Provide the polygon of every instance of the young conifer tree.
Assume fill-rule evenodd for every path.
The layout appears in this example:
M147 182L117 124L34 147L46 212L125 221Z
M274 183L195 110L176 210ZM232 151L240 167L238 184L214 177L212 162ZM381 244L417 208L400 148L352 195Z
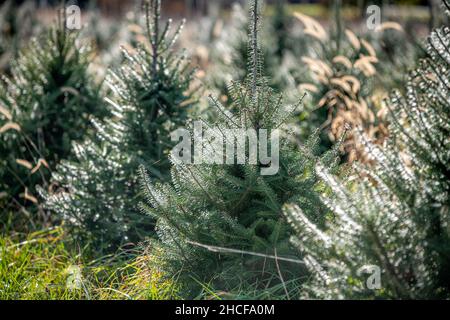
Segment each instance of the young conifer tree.
M142 188L148 200L142 205L143 210L157 219L157 233L160 241L153 241L151 245L159 248L164 271L170 277L177 277L193 295L198 293L197 283L207 283L215 289L233 293L243 293L254 296L263 296L256 292L269 292L279 294L285 297L294 289L303 274L301 265L283 260L295 259L296 255L289 244L290 229L282 214L281 208L284 203L293 201L305 209L317 223L323 223L326 213L319 200L316 174L313 169L318 160L330 167L336 167L336 150L325 155L320 160L315 153L318 140L316 134L305 147L299 148L283 139L278 153L274 141L268 143L273 157L279 156L279 170L272 175L262 175L260 171L278 162L275 157L266 166L257 161L251 163L251 152L246 152L245 161L239 161L235 154L224 156L224 145L239 145L251 149L258 146L258 142L253 146L250 137L237 137L226 130L253 130L260 140L259 145L267 143L259 129L268 129L268 136L273 136L278 128L282 127L298 105L284 107L282 96L271 90L262 74L261 50L259 44L259 1L252 1L249 42L248 76L244 82L233 82L230 87L233 100L229 110L220 104L216 98L211 97L211 104L217 114L217 122L207 121L201 122L207 131L203 133L191 128L190 134L194 139L194 162L199 153L203 153L203 164L191 164L180 160L177 152L172 152L172 184L152 183L142 169ZM191 160L191 150L189 146L182 151ZM203 138L203 145L198 143L199 136ZM284 257L277 260L273 256ZM212 132L215 138L211 139Z
M367 152L376 163L373 167L357 167L360 180L347 186L321 167L321 176L337 197L325 202L335 214L335 219L325 228L321 228L308 218L305 212L297 206L287 206L285 212L298 234L292 239L305 255L305 261L314 276L305 291L305 296L317 298L371 298L446 299L450 298L450 211L449 207L450 173L450 28L444 27L433 32L428 39L428 55L411 75L406 86L405 95L394 91L388 103L390 111L390 137L384 146L373 144L366 136L360 135ZM447 10L450 4L446 0Z
M243 82L248 76L249 71L246 64L250 60L248 48L247 35L247 31L252 21L248 18L246 8L237 3L233 7L231 17L226 26L224 27L220 36L213 45L211 52L212 59L211 64L212 66L208 75L207 79L215 94L219 97L218 100L228 107L233 103L229 86L230 81L236 81ZM285 40L287 29L288 19L287 15L283 15L285 9L282 4L278 4L276 14L270 24L260 30L259 41L263 44L262 53L265 62L263 68L264 75L267 76L269 85L276 90L282 91L290 89L294 90L293 80L290 75L281 68L283 54L287 50Z
M107 79L110 88L114 95L107 100L112 117L104 121L93 120L97 130L95 136L81 143L74 144L75 160L62 162L54 176L54 181L65 190L45 195L47 207L59 215L76 239L84 243L91 242L100 251L113 250L124 243L139 241L153 232L153 221L139 212L137 208L140 199L137 178L138 167L143 164L157 180L167 178L169 167L167 156L171 147L170 132L176 128L183 125L194 99L189 90L194 73L185 55L174 50L174 44L183 26L184 22L171 34L171 19L165 25L161 25L161 0L152 0L145 3L145 18L148 43L137 43L133 52L123 49L124 62L118 70L110 73Z
M104 112L98 86L88 72L90 51L88 47L79 45L80 39L77 32L66 29L64 14L61 13L57 24L32 41L31 45L22 50L18 58L12 62L11 78L2 77L0 88L0 191L7 199L6 203L19 207L29 207L38 203L35 187L38 183L47 187L51 171L60 160L69 157L71 153L71 141L80 140L90 127L88 119L91 115L102 116Z

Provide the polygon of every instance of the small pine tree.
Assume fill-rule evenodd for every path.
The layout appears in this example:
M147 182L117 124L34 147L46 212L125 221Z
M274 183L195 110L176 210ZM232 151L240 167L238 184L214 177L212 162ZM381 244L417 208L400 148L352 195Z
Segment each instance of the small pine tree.
M136 208L140 198L136 176L139 165L144 165L156 179L166 179L169 171L167 156L171 147L170 132L176 128L183 125L191 105L195 102L191 92L189 91L194 71L189 66L186 56L175 51L173 46L183 26L183 22L171 36L171 20L163 26L160 22L161 1L153 0L145 3L146 23L148 43L139 43L132 47L133 51L123 49L124 61L121 67L115 72L111 72L107 80L114 97L107 100L112 117L104 121L94 120L96 136L74 145L75 161L63 161L54 175L54 179L64 190L44 195L47 207L59 215L71 231L77 241L93 243L99 252L115 249L124 243L139 241L153 231L153 221L139 212Z
M216 289L236 293L245 293L256 297L255 289L273 288L272 293L288 294L302 275L302 267L295 263L280 261L280 272L278 272L278 261L269 257L274 256L295 259L296 255L289 244L289 228L282 215L281 210L283 203L293 201L311 213L311 218L320 223L325 220L325 211L319 200L317 180L313 168L318 158L314 151L317 146L317 134L300 152L295 145L287 142L281 145L278 174L270 176L260 175L261 164L250 164L248 152L244 164L236 162L236 155L232 164L226 164L216 158L223 145L212 146L205 133L203 149L204 164L187 164L173 157L172 184L151 183L143 169L142 186L148 201L142 205L144 211L157 219L157 233L160 241L151 244L162 249L162 259L165 263L165 271L169 277L177 277L192 294L196 293L195 285L191 286L193 278L202 283L208 283ZM209 128L214 127L219 135L218 141L233 145L236 137L220 133L230 129L256 130L263 128L272 132L285 124L297 106L282 107L282 97L271 89L261 74L262 64L258 36L259 26L258 1L254 1L251 10L252 21L250 25L248 75L245 81L231 83L230 90L233 100L229 111L211 96L212 105L217 111L217 122L202 122ZM332 168L336 163L336 151L324 155L323 161ZM285 283L286 293L282 288ZM197 135L194 127L193 135Z
M376 162L373 167L357 167L361 179L345 188L343 183L320 167L321 176L334 192L335 198L326 200L326 204L335 214L335 219L325 228L319 228L298 206L288 206L284 211L298 233L292 240L305 255L305 261L313 274L305 296L317 298L367 298L448 299L450 295L450 211L449 207L450 171L450 28L444 27L433 32L428 39L428 56L412 74L406 86L405 94L393 93L388 104L390 111L390 137L384 147L373 144L364 134L360 137L370 157ZM378 280L377 269L381 272ZM376 286L370 288L367 283Z
M11 78L3 77L0 86L0 192L4 192L16 208L36 203L35 184L48 185L50 172L60 160L70 156L70 145L73 140L80 140L89 128L88 118L92 115L102 116L103 110L98 88L88 71L90 53L88 47L77 45L80 40L77 33L66 29L64 17L60 16L58 24L34 40L29 47L21 51L20 56L12 63Z
M208 73L207 81L213 90L215 95L219 96L219 101L229 107L232 103L232 99L229 84L232 81L244 82L248 75L248 70L246 63L250 58L248 54L246 31L251 23L246 14L245 8L236 3L233 7L232 15L228 24L222 31L221 35L213 45L211 52L211 67ZM292 84L287 73L279 71L282 58L278 51L281 37L282 31L278 20L274 20L273 30L269 28L265 28L260 31L260 40L264 45L262 53L265 63L263 67L270 86L276 90L283 91Z

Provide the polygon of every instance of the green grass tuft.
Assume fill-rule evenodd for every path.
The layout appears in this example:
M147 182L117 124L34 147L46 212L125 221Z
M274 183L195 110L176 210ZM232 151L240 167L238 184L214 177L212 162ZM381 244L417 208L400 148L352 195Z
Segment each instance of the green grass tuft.
M60 227L33 233L21 238L17 236L0 236L0 300L40 300L91 299L95 300L112 299L148 299L152 300L169 299L177 299L179 290L173 281L164 279L162 272L154 269L152 261L153 257L141 252L127 252L123 251L94 261L85 262L86 257L81 253L75 254L69 250L68 246L64 239L64 230Z

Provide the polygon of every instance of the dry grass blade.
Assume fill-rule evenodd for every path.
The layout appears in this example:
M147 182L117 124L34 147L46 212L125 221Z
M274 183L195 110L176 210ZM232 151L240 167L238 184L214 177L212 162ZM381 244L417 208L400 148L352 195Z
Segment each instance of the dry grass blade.
M382 32L389 29L399 31L399 32L403 32L404 30L403 28L400 24L396 22L388 21L389 22L384 22L378 26L375 30L375 31L380 32Z
M345 33L348 39L351 44L355 49L355 50L359 51L361 47L361 46L360 42L358 38L351 30L347 29L346 29Z
M11 121L12 119L12 115L9 110L8 110L4 107L0 105L0 114L3 114L6 118L6 119Z
M45 160L41 158L42 159L39 159L37 164L31 171L32 175L33 174L39 170L42 165L46 167L48 169L49 169L49 165L48 164Z
M349 84L345 81L339 78L334 78L330 80L330 83L341 88L343 90L349 93L352 93L352 88L350 84Z
M16 123L12 122L8 122L0 128L0 133L3 133L9 130L14 130L19 132L21 131L21 127Z
M346 57L341 55L333 58L333 63L337 64L341 64L349 69L353 68L352 67L352 64L350 60Z
M309 35L321 41L323 41L327 40L327 34L324 28L317 21L310 17L301 13L295 11L294 15L297 19L303 23L305 27L304 33Z
M26 169L32 170L33 166L32 165L29 161L22 159L16 159L16 163L22 166L28 168Z
M38 202L37 198L33 196L33 195L29 193L28 188L25 188L25 192L21 194L20 193L20 197L31 202L35 204L39 203Z
M365 39L361 39L361 43L363 46L367 51L371 57L376 57L376 51L371 44L366 41Z
M363 72L366 77L368 77L372 76L376 74L376 70L372 63L374 63L378 62L378 58L371 56L361 56L356 62L355 60L354 66L357 70L358 69Z
M212 252L222 253L226 253L244 255L254 256L271 259L299 264L303 264L305 263L301 260L271 255L255 252L235 249L216 246L203 244L197 242L191 241L186 241L190 244L195 246L200 247Z
M298 86L298 90L301 91L307 91L311 92L316 93L318 92L318 88L313 84L307 83L303 83Z
M360 81L355 77L350 75L346 75L342 77L342 81L343 80L351 85L353 94L357 94L360 91L361 85Z
M334 74L333 73L332 69L324 62L318 59L316 59L309 57L305 56L301 58L302 62L306 64L309 68L312 71L318 75L323 76L330 77Z

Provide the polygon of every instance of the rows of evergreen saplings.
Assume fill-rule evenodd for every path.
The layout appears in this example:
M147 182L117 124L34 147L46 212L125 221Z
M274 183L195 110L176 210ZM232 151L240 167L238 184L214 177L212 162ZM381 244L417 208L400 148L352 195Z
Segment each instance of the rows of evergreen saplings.
M407 75L407 80L385 100L382 113L373 101L375 65L388 54L341 26L331 35L315 20L298 13L296 17L304 26L308 44L322 49L307 51L297 63L309 67L299 88L288 85L291 78L277 74L276 64L290 65L262 44L270 43L260 21L261 1L252 0L249 17L239 17L237 24L243 37L233 40L231 61L211 68L216 77L215 95L210 96L208 110L200 112L199 91L194 84L196 72L186 54L175 46L183 24L173 28L171 21L162 23L159 0L145 2L143 30L144 41L133 41L123 49L122 63L109 71L102 87L94 80L90 69L92 53L87 46L81 46L78 32L66 30L64 17L28 45L11 64L10 76L3 77L0 93L0 199L2 224L7 222L15 229L63 225L73 244L89 248L91 255L99 257L142 242L151 253L154 270L163 270L163 277L176 280L184 297L196 297L205 289L217 296L299 299L304 298L450 298L450 216L449 208L450 166L450 29L444 26L431 32L426 41L426 54ZM262 176L258 165L184 164L171 157L171 132L180 127L190 128L194 119L201 119L205 126L226 129L283 129L278 174L271 176ZM283 101L302 96L305 91L318 110L309 113L302 98L287 107ZM284 30L288 15L280 6L273 21L273 27ZM276 51L290 50L286 32L278 33ZM380 271L379 285L368 286L366 270ZM235 68L238 79L228 83L222 77L226 68ZM327 134L316 128L328 120ZM399 24L384 24L385 29L400 29ZM444 0L443 7L448 13L449 3Z

